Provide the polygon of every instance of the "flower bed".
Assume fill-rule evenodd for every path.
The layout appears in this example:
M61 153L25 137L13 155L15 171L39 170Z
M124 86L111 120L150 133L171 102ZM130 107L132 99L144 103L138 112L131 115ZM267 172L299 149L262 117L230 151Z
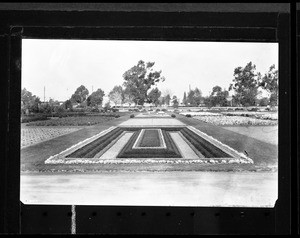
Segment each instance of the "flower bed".
M119 128L116 128L102 137L101 137L77 150L66 157L69 158L92 158L99 152L103 149L115 139L123 132L123 130Z
M228 116L237 116L250 117L259 119L268 120L278 120L278 113L259 112L231 112L229 113L222 113L223 115Z
M115 116L111 117L107 116L78 116L74 117L67 117L59 118L51 120L38 121L30 122L26 125L29 126L80 126L93 125L101 123L106 122L115 118Z
M201 111L199 112L182 112L178 114L180 114L186 116L184 115L190 114L192 116L219 116L223 114L217 113L207 112Z
M133 149L133 146L140 132L140 130L136 131L134 135L132 136L128 142L120 152L117 157L118 158L161 158L159 157L166 158L182 158L182 157L177 147L172 139L169 134L164 130L162 130L166 145L166 149L149 149L137 150Z
M248 125L257 126L267 126L271 125L273 126L278 124L278 121L276 120L267 120L254 118L241 116L227 116L223 115L221 116L195 116L194 118L202 121L216 125L226 126L228 125L232 126L233 125L237 125L250 126Z
M206 157L204 158L226 158L231 157L231 156L227 154L219 148L215 146L206 140L201 137L200 137L190 130L186 128L183 128L181 131L182 135L199 151Z

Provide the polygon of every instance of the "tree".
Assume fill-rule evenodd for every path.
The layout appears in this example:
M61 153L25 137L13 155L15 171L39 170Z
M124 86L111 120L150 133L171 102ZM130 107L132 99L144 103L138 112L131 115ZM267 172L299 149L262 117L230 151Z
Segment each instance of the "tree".
M106 112L111 109L111 107L110 102L106 102L104 108L105 113Z
M173 105L174 108L178 108L179 102L177 98L178 97L174 95L172 99Z
M265 74L260 83L260 87L261 87L269 93L270 93L270 103L272 106L276 106L278 103L278 70L275 69L275 65L274 64L270 66L268 73Z
M124 93L124 103L128 103L129 104L129 108L134 102L134 97L130 92L128 88L127 88L123 91Z
M23 114L27 112L35 112L33 113L39 112L39 107L41 103L40 98L32 94L30 91L26 90L26 88L23 88L21 91L21 111Z
M77 88L75 92L71 97L71 100L74 104L75 102L77 103L81 103L85 101L86 100L88 95L89 95L89 91L88 90L85 86L81 85L81 86Z
M268 97L263 97L265 98L261 98L259 101L259 106L267 106L268 105L270 101Z
M201 102L202 98L202 94L201 90L200 90L196 87L194 91L194 104L195 106L199 106L199 105Z
M158 105L163 106L161 105L165 105L165 97L161 96L158 98Z
M195 92L192 90L191 89L188 93L187 98L187 105L192 106L194 106L194 102L195 104L194 100L194 96Z
M161 92L157 87L153 89L149 92L148 97L148 103L154 103L156 107L159 103L159 99L161 95Z
M88 97L86 101L87 101L87 106L96 106L100 105L101 107L103 100L103 98L105 94L103 90L99 88L100 89L96 89L98 90L94 92Z
M184 105L194 106L198 106L201 102L202 98L202 94L201 90L200 90L197 88L193 89L195 90L190 90L188 93L186 100L186 104Z
M162 76L161 75L161 71L153 71L153 67L155 63L156 62L149 62L145 63L144 61L140 60L137 65L134 66L128 70L123 74L123 77L125 81L124 86L133 97L133 101L137 104L139 105L143 105L147 100L148 102L148 90L153 86L160 82L161 81L162 82L166 79Z
M72 104L71 100L66 100L63 105L64 105L64 108L68 110L72 110L73 106L72 108Z
M108 95L110 101L114 102L116 104L123 104L124 100L124 92L122 86L114 86L114 87L110 92Z
M235 99L236 101L244 106L253 106L255 105L256 97L258 93L258 82L260 79L260 74L255 72L256 70L256 66L250 62L243 68L244 67L238 67L234 69L234 77L232 85L231 83L228 91L233 90L235 91Z
M169 106L171 99L171 98L170 94L167 94L164 98L165 104Z
M229 96L229 92L224 89L224 90L219 86L214 86L208 100L208 104L211 106L228 106L229 104L228 100L227 102L227 97Z
M182 102L186 107L188 103L187 100L186 92L184 92L184 94Z

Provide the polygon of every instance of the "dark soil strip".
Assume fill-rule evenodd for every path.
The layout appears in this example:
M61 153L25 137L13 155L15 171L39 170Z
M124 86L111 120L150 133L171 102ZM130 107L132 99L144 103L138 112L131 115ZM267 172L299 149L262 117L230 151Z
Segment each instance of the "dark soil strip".
M188 141L190 141L195 148L207 158L227 158L232 157L223 151L219 148L209 142L190 130L186 128L185 128L181 130L181 132L185 137Z

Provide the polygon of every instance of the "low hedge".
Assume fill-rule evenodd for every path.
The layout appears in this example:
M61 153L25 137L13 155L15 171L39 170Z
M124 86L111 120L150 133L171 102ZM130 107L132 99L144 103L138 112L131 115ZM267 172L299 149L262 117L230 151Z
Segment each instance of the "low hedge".
M37 121L49 120L48 119L47 115L39 114L38 115L22 116L21 119L21 123L27 123Z
M175 118L177 116L174 114L172 114L171 117Z

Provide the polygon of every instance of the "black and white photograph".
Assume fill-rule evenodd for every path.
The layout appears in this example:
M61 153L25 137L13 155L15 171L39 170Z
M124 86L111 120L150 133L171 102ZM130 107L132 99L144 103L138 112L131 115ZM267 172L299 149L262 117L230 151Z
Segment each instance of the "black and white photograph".
M278 196L278 102L279 82L278 43L255 42L112 40L22 39L21 112L20 199L24 204L148 206L195 207L274 207Z

